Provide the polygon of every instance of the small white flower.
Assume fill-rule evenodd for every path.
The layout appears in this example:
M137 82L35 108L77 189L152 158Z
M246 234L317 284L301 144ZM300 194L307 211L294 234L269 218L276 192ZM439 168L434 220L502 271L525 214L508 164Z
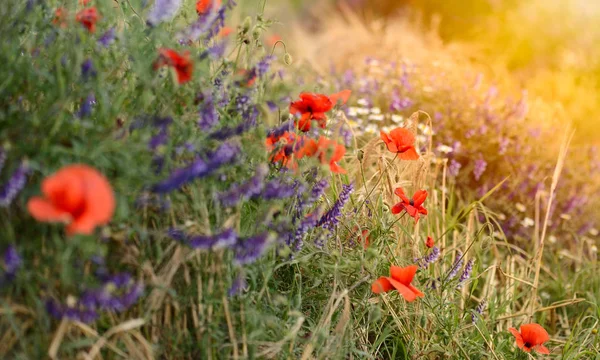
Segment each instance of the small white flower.
M358 112L358 109L360 108L354 107L349 107L348 111L348 115L353 117L357 116Z
M384 119L384 115L379 115L373 114L369 116L368 119L374 121L383 121Z
M381 114L381 109L377 107L372 107L374 108L370 108L372 109L370 110L372 114Z
M366 126L364 130L365 130L365 133L369 133L376 134L378 129L378 127L372 124L370 124Z
M502 221L506 220L506 215L502 213L499 213L498 215L498 219Z
M561 214L560 217L561 219L566 220L566 221L571 220L571 216L568 214Z
M449 146L441 144L437 147L437 151L442 153L447 154L451 153L453 150L453 148Z
M381 130L387 133L392 132L390 131L394 129L394 128L390 126L386 126L381 129Z
M517 210L521 212L525 212L526 210L526 209L525 205L524 205L520 203L516 203L515 206Z
M599 230L595 228L593 228L589 230L589 234L593 236L597 236L599 234Z
M369 109L365 108L357 108L357 113L360 115L368 115L369 113Z
M428 139L428 137L423 135L417 135L416 138L419 143L426 143Z
M391 114L391 119L394 123L398 124L402 124L404 121L404 117L400 115L397 115L393 114L392 116Z
M554 244L558 241L557 240L556 236L552 235L551 234L548 238L548 240L550 243Z
M363 106L363 107L367 107L369 104L368 100L363 98L362 98L357 101L357 104Z
M521 221L521 225L526 228L533 226L535 223L533 219L526 217Z

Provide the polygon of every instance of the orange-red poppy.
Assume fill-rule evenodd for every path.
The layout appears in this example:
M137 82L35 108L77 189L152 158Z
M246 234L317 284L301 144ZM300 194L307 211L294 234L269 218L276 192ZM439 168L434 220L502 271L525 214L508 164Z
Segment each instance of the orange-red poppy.
M434 241L432 237L430 236L428 236L426 240L426 246L429 248L433 248L434 246Z
M277 42L282 40L282 37L276 34L272 34L274 35L269 36L266 40L267 45L273 47Z
M279 136L271 136L266 139L266 144L268 151L272 153L269 160L274 163L281 162L283 166L294 169L297 168L297 164L293 160L294 154L299 146L301 138L298 138L295 133L286 132Z
M402 188L398 188L393 192L403 200L392 207L392 214L398 214L404 210L412 217L418 222L419 214L427 215L427 211L422 205L426 199L428 194L426 190L419 190L414 194L412 199L409 199L405 194Z
M64 167L54 174L44 179L41 187L44 197L35 197L30 199L28 203L28 209L30 213L36 220L46 222L60 222L67 223L67 234L91 234L97 226L107 224L112 217L115 207L115 201L113 192L109 182L102 174L95 169L86 165L75 164Z
M337 164L342 159L345 154L346 150L344 146L336 142L325 137L321 136L315 146L315 143L313 139L308 140L308 144L304 148L304 154L309 156L316 155L322 164L329 164L331 172L344 174L347 172Z
M224 38L230 35L233 31L234 30L230 27L224 26L220 31L218 35L219 37Z
M334 105L329 97L323 94L305 93L301 93L300 96L301 100L290 103L290 113L293 115L300 115L300 118L297 122L298 129L304 132L310 131L311 127L311 121L315 119L321 128L325 128L327 117L325 113L331 110Z
M155 70L163 66L169 66L174 68L176 72L179 85L185 83L191 80L192 76L193 68L193 63L191 60L189 50L181 54L171 49L164 48L159 50L159 58L154 62L153 66Z
M402 295L407 302L412 302L418 297L424 297L424 294L411 284L418 268L415 264L407 267L390 266L390 277L383 276L376 280L372 285L372 292L377 294L395 289Z
M94 33L96 28L96 24L100 17L96 7L91 7L82 10L76 14L76 21L82 24L89 32Z
M199 16L208 12L215 7L220 6L221 2L221 0L217 0L215 1L216 5L213 5L213 0L197 0L196 5L196 11Z
M383 131L379 132L382 139L390 152L397 153L400 159L405 160L417 160L419 156L414 146L415 144L415 137L412 131L405 128L394 128L388 135Z
M53 20L52 19L52 24L60 26L61 28L65 28L67 25L66 19L68 15L68 13L66 9L62 7L60 7L55 10L55 16Z
M329 97L333 104L334 105L336 105L340 99L342 105L347 103L348 100L351 95L351 90L343 90L339 92L331 95Z
M518 331L514 328L509 328L509 331L514 335L517 346L524 351L527 352L535 351L542 354L549 354L550 352L548 348L542 345L549 340L549 336L546 330L541 325L534 323L529 324L520 325L520 331Z

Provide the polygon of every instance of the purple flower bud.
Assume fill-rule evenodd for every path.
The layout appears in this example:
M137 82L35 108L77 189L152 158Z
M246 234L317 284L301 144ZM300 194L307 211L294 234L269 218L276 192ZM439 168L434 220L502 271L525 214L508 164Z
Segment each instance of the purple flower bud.
M473 270L474 260L470 259L467 263L460 278L459 279L459 283L457 284L457 288L462 288L464 282L466 281L470 278L472 270Z
M486 301L484 300L482 300L478 305L475 310L473 314L471 315L472 323L475 323L477 319L476 313L477 314L481 316L483 313L486 307Z
M346 185L344 184L341 192L338 199L334 204L330 210L321 217L318 222L316 226L321 226L332 231L338 223L340 218L342 214L342 210L344 206L348 201L350 197L350 194L353 190L353 184Z
M260 77L261 77L267 73L272 62L275 58L275 56L266 56L257 64L256 69L256 74Z
M0 189L0 207L8 207L12 202L18 194L24 187L26 183L27 177L30 170L26 161L22 161L16 170L4 185Z
M115 38L115 28L111 28L108 30L98 38L98 44L106 48L108 47L114 42Z
M93 77L96 77L97 73L94 67L93 63L91 59L87 59L82 63L81 68L81 72L83 80L86 81Z
M276 179L266 184L261 196L264 200L279 199L283 199L291 197L294 195L299 187L299 183L292 183L292 184L284 182L278 179Z
M162 22L171 20L177 13L182 4L182 0L156 0L151 10L147 17L147 22L149 26L155 26Z
M220 119L219 113L218 113L211 94L205 94L201 97L203 98L203 102L200 108L198 125L202 131L208 131L212 129L216 125L217 125Z
M447 282L448 281L454 278L457 274L463 263L463 255L461 251L457 249L456 257L451 269L450 270L446 278Z
M246 265L255 262L265 251L270 240L270 236L268 232L263 233L246 239L238 239L237 243L235 247L235 253L234 260L237 265Z
M439 248L436 246L434 246L429 254L422 258L423 259L419 259L415 262L417 262L420 268L424 269L428 268L429 265L435 262L439 258L440 252Z
M89 117L87 116L91 115L91 113L93 109L93 107L96 103L96 101L95 97L93 93L90 93L82 102L78 114L77 114L79 118Z
M456 177L459 173L460 170L462 166L461 163L460 163L454 159L451 159L447 169L449 177Z
M4 261L5 273L9 276L13 277L22 264L22 259L14 246L10 245L6 250L4 254Z
M228 296L231 297L242 294L247 285L245 274L241 271L236 277L232 283L231 287L228 291Z
M264 187L265 187L264 180L268 172L268 166L262 165L257 168L256 173L249 181L241 184L234 184L228 191L217 196L220 201L224 206L231 207L237 205L240 201L249 199L260 194Z
M475 162L473 173L476 180L478 182L480 178L485 171L487 166L487 162L482 158L478 158Z

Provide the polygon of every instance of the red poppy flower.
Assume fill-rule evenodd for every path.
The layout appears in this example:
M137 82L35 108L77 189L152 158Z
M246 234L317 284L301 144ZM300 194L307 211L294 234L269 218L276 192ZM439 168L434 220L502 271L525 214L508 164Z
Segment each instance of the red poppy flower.
M270 36L266 39L266 41L267 45L273 47L277 42L282 40L281 36L277 35L278 34L274 34Z
M298 129L304 132L310 131L311 125L311 121L316 120L321 128L325 128L327 117L325 113L331 110L334 105L329 97L323 94L305 93L301 93L300 96L301 100L290 103L290 113L293 115L301 115L301 116L297 123Z
M346 150L344 146L336 142L325 137L321 136L317 144L317 156L322 164L329 164L331 172L345 174L347 170L345 170L336 163L341 160L345 154Z
M286 132L280 136L271 136L266 139L266 144L268 151L272 153L269 160L274 163L281 162L283 166L294 169L298 166L293 160L293 156L299 145L299 140L295 134L290 132Z
M390 152L397 153L400 159L405 160L417 160L419 156L414 146L415 142L415 137L411 130L404 128L396 128L388 134L383 131L379 132L382 139Z
M549 336L546 330L538 324L532 323L530 324L525 324L520 326L520 332L513 328L509 328L509 330L514 336L518 347L526 352L530 352L534 350L539 353L544 354L549 354L550 352L548 348L542 345L549 340Z
M351 95L351 90L344 90L337 93L330 95L329 97L334 105L336 105L340 99L342 105L347 103L348 100Z
M434 241L432 237L430 236L428 236L426 240L426 246L429 248L433 248L434 246Z
M412 217L418 222L419 214L427 215L427 211L422 205L428 196L427 191L423 190L419 190L414 194L412 199L408 199L404 192L402 188L398 188L393 192L403 200L392 207L392 214L398 214L404 210Z
M221 2L221 0L216 0L216 5L213 5L213 0L197 0L196 5L196 11L198 15L206 14L208 12L215 7L220 6Z
M76 21L82 24L89 32L93 33L95 32L96 24L100 16L96 8L97 7L91 7L82 10L76 14Z
M65 28L67 25L66 19L68 15L68 13L66 9L62 7L60 7L55 10L55 16L53 20L52 19L52 24L60 26L61 28Z
M424 294L411 284L418 268L416 265L413 265L405 267L391 266L390 271L390 277L381 277L372 284L372 292L377 294L395 289L402 295L407 302L412 302L418 297L424 297Z
M190 58L190 54L188 50L182 54L180 54L174 50L170 49L159 49L159 58L154 62L153 66L155 70L163 66L168 66L172 67L176 70L178 82L180 85L191 80L193 69L193 63Z
M226 26L221 29L218 35L219 37L224 38L230 35L233 31L234 30L230 27L228 27Z
M115 201L112 189L108 181L100 172L86 165L71 165L62 168L57 172L43 180L41 188L45 196L31 198L28 203L28 209L31 215L39 221L48 222L63 222L69 224L66 230L68 235L77 234L91 234L97 226L107 224L112 217L115 207Z

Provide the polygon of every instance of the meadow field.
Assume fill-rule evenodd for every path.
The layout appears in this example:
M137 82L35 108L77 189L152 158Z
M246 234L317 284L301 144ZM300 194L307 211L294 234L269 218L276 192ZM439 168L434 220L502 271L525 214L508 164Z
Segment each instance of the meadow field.
M585 1L462 1L132 0L4 0L0 6L0 190L0 359L600 359L600 286L598 250L600 231L600 120L597 24L600 8Z

